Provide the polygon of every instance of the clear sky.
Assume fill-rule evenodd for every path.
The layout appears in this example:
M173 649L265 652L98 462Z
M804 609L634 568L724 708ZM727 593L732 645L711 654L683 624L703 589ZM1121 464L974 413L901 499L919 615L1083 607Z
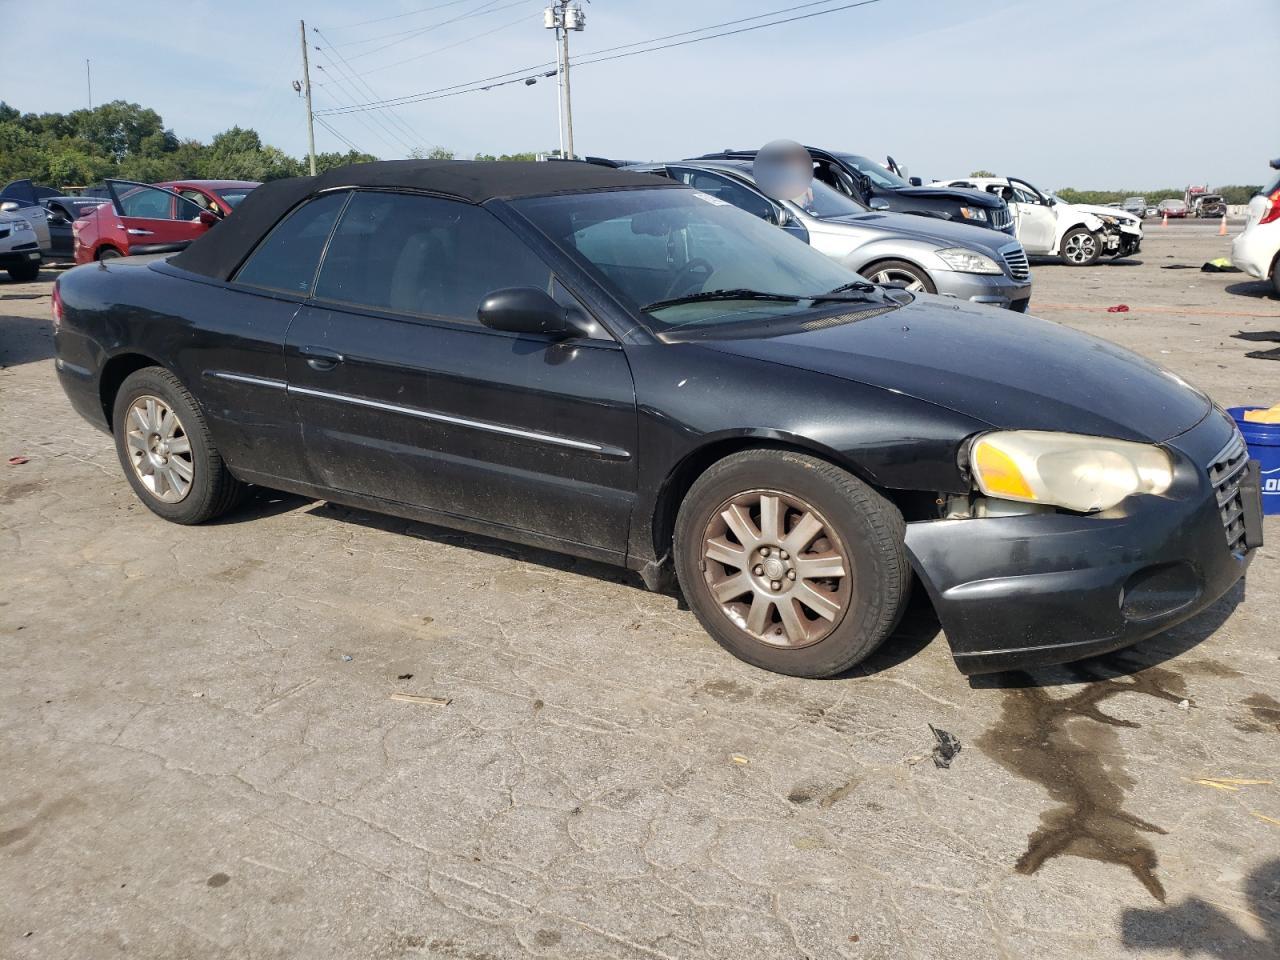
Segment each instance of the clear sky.
M979 167L1027 178L1041 187L1124 188L1263 182L1280 147L1280 0L881 0L871 5L775 27L575 69L571 75L577 152L640 160L678 158L730 146L750 148L780 136L882 158L887 152L925 178L960 177ZM94 103L118 98L154 107L178 136L204 139L234 124L255 127L266 141L299 156L306 150L305 111L290 82L301 76L298 18L307 18L318 109L436 89L554 60L553 34L541 25L542 0L211 0L101 3L0 0L6 55L0 59L0 98L23 111L65 111L87 105L84 58L92 58ZM555 148L557 141L555 78L407 105L394 111L328 117L331 126L358 147L385 158L404 156L409 146L445 146L463 155ZM573 56L800 4L805 0L597 0L585 4L588 29L571 37ZM317 127L319 150L346 150L337 136ZM361 75L369 89L334 80L344 69ZM832 0L786 17L849 2Z

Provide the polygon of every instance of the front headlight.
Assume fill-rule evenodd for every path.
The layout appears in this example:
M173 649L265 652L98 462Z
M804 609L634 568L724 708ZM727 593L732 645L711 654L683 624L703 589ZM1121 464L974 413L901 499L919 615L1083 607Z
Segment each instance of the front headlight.
M960 215L966 220L970 220L978 222L985 222L989 219L986 209L963 206L959 208Z
M1083 513L1108 509L1130 496L1141 493L1161 494L1172 484L1173 463L1169 455L1158 446L1106 438L1042 431L1010 431L985 434L972 443L970 463L976 487L990 497L1052 505Z
M19 219L14 221L11 227L13 233L32 231L33 228L29 221L23 219Z
M937 254L953 271L982 274L1002 274L1002 269L992 259L975 251L960 247L939 250Z

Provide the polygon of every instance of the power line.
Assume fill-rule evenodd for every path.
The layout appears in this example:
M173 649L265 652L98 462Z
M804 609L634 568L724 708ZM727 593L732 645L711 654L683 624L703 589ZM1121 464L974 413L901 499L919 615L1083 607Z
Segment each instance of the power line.
M426 26L412 27L374 36L344 41L336 46L347 47L391 38L416 36L453 23L491 12L488 8L499 0L487 0L476 8ZM476 0L468 0L469 3Z
M488 77L400 97L360 104L337 110L326 111L327 114L340 114L368 110L388 109L394 106L439 99L528 81L528 76L514 76L545 68L550 61ZM859 0L837 6L770 22L623 53L575 61L575 66L582 66L640 55L777 26L878 3L882 0ZM588 58L598 54L708 30L812 6L815 3L807 3L752 17L712 25L694 30L584 54Z
M454 17L425 27L361 41L353 41L341 44L348 47L354 43L371 42L376 39L386 39L390 37L399 37L379 46L352 54L350 59L355 59L375 54L445 26L478 16L486 15L526 3L529 0L513 0L500 6L494 6L499 0L485 0L481 7Z
M361 150L356 144L334 128L321 117L316 117L315 121L337 139L348 146L349 148L357 153L365 153L366 151Z
M362 121L362 125L375 137L388 147L394 153L413 148L406 142L375 113L369 119L379 120L378 126L366 121L363 112L355 112L351 115ZM329 109L349 108L357 102L357 98L338 84L338 77L334 73L334 81L328 84L320 92L333 100L337 106ZM331 73L320 64L315 67L327 76Z
M360 79L342 53L336 50L328 50L319 47L315 48L341 73L345 73L353 83L352 89L354 94L353 100L358 102L364 94L378 100L380 96L367 81ZM387 118L395 123L411 140L420 141L421 137L395 111L389 110L386 113ZM327 44L329 43L328 37L317 28L312 28L317 36ZM341 65L335 63L329 53L335 54L341 60ZM367 93L361 94L354 84L359 84ZM406 145L407 149L412 150L412 146Z
M399 19L456 5L463 2L469 2L469 0L448 0L446 2L404 13L375 18L344 25L335 29L348 29L375 23Z
M509 28L525 22L534 17L540 17L540 14L526 14L501 26L425 52L421 54L376 67L363 73L353 74L354 77L362 77L424 58L500 32Z

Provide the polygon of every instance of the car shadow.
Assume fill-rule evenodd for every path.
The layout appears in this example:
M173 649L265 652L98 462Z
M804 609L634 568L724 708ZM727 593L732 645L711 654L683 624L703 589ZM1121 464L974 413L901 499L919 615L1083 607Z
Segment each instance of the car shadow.
M1232 295L1274 301L1280 300L1280 296L1276 292L1274 287L1269 280L1252 280L1229 284L1224 288L1225 292Z
M9 367L51 359L55 354L51 322L47 319L8 315L0 315L0 366ZM4 308L0 302L0 312Z
M1128 908L1123 911L1120 922L1121 943L1131 951L1168 951L1184 957L1206 957L1224 960L1274 960L1280 956L1280 900L1276 897L1280 888L1280 858L1273 858L1262 863L1247 876L1244 887L1247 904L1246 912L1255 918L1262 932L1260 937L1241 927L1232 916L1216 905L1194 896L1187 898L1179 904L1151 909Z
M1246 579L1242 579L1209 607L1185 621L1155 636L1118 651L1064 664L969 677L971 689L1011 689L1068 685L1112 679L1136 674L1175 658L1193 649L1216 633L1245 598Z
M267 488L254 486L250 490L244 502L235 509L212 520L206 522L204 526L220 526L251 522L287 513L297 509L308 503L314 503L313 499Z
M638 575L622 568L553 551L417 521L345 506L328 501L315 503L307 512L322 519L358 525L369 529L392 533L430 542L462 547L490 555L582 575L609 582L644 588ZM670 595L683 602L676 591Z

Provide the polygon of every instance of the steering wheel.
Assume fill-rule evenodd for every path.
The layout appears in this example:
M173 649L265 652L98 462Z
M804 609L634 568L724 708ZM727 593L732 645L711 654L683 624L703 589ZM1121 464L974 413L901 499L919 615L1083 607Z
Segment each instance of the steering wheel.
M691 280L700 275L703 284L715 271L714 266L704 258L692 258L680 269L665 292L663 299L670 299L684 292L684 288L689 285Z

